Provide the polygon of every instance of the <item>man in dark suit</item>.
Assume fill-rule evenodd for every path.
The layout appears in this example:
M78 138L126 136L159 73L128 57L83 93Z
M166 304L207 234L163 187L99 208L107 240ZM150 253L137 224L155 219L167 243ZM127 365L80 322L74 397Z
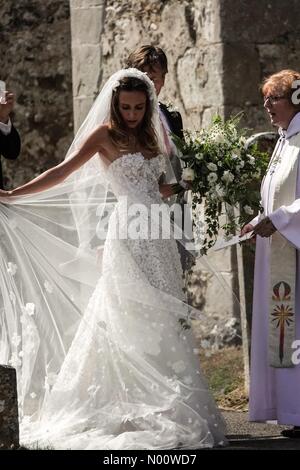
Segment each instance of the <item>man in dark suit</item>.
M16 159L19 155L21 146L20 138L18 132L12 124L9 116L13 109L14 105L14 94L6 90L5 95L4 103L0 103L0 188L4 190L3 184L3 180L1 160L1 156L8 159L12 160Z
M165 77L168 71L167 57L162 49L158 47L150 45L144 45L133 51L129 56L126 62L126 66L136 68L146 73L153 82L158 96L165 82ZM168 106L162 103L159 103L160 109L160 117L166 134L165 136L166 148L168 152L176 178L180 182L182 170L180 160L177 155L176 148L171 139L170 133L173 133L182 138L183 134L182 127L183 129L182 118L179 112L170 110Z
M165 82L165 77L168 71L167 57L162 49L158 47L150 45L143 45L132 52L129 56L126 62L126 66L136 68L146 73L153 82L158 96ZM183 127L182 118L179 111L171 110L169 106L160 102L160 117L163 127L165 138L166 149L168 153L176 179L181 185L182 168L180 159L178 155L176 147L171 138L171 132L183 139ZM191 265L193 260L190 254L185 250L179 241L178 246L181 258L182 266L184 270L188 269ZM176 197L176 202L180 204L182 209L182 228L184 229L185 222L184 213L184 207L186 203L184 190ZM170 185L166 184L162 192L164 197L170 197L174 194Z

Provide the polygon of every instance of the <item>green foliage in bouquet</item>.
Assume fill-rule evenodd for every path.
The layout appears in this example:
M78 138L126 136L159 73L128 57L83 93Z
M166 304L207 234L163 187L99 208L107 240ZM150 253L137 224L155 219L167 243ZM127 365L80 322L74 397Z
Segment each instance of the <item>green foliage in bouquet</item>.
M240 119L239 115L225 121L219 116L214 117L210 128L197 131L184 131L184 140L174 135L173 139L182 156L181 157L184 166L182 179L190 182L193 195L192 199L193 209L199 204L204 202L204 220L205 224L203 234L201 238L201 254L206 254L207 250L214 245L220 228L224 230L225 236L229 236L255 216L261 208L260 203L260 182L267 168L269 157L268 153L261 152L255 143L248 149L246 143L246 130L237 128ZM226 223L221 225L221 217L225 214ZM198 226L195 220L194 226Z

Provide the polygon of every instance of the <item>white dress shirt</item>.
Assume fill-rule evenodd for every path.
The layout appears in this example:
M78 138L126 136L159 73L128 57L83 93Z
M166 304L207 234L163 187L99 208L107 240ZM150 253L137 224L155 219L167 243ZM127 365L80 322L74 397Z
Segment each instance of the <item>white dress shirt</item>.
M0 122L0 130L4 135L8 135L11 131L11 128L12 126L10 118L9 117L8 123L4 124L6 123Z

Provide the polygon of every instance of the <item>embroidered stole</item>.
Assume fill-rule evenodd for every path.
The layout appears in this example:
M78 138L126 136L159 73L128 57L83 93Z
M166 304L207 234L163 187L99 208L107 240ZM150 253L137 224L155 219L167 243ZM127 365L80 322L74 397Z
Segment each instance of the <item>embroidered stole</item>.
M284 368L293 366L292 359L292 344L295 339L295 300L296 278L296 250L277 230L271 237L270 288L269 340L269 360L272 367ZM295 199L297 179L298 161L300 141L300 134L297 134L290 139L289 144L282 153L282 160L277 162L278 167L274 175L276 179L273 207L273 211L284 205L289 205L293 203Z

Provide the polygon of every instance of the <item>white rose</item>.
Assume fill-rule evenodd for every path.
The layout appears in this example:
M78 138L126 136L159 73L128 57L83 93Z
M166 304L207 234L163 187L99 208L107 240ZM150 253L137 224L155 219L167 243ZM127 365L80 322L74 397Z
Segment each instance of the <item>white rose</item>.
M237 138L237 131L234 124L233 123L229 125L229 128L232 133L234 138Z
M215 183L216 182L218 178L216 173L211 172L207 177L207 180L210 185Z
M213 163L208 163L207 166L208 169L213 172L217 171L217 165Z
M222 199L225 195L225 191L223 187L219 184L217 184L215 188L215 193L218 199L222 200Z
M240 171L244 166L244 161L240 161L237 165L236 167L237 171Z
M255 158L251 155L248 154L247 157L248 155L249 163L252 165L256 164L255 163Z
M253 215L254 211L253 210L250 206L247 205L243 207L243 208L245 212L246 213L250 215Z
M229 183L233 181L234 180L234 176L229 170L225 170L223 175L221 179L226 183Z
M185 181L193 181L195 178L195 173L193 169L191 168L184 168L182 174L182 179Z
M214 143L219 144L225 143L225 137L223 133L221 132L215 132L217 133L213 134L211 139Z

